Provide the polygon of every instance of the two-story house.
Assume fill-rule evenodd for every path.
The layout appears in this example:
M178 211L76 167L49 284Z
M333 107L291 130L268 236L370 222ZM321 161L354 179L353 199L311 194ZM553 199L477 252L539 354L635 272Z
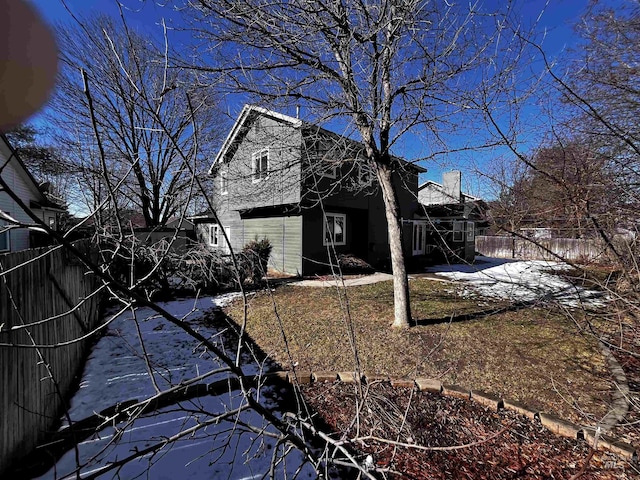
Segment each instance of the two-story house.
M215 184L212 199L219 222L208 212L194 217L200 237L213 248L227 250L226 236L235 252L254 239L268 238L273 248L269 266L279 271L300 275L308 275L327 270L328 265L341 253L353 254L378 268L388 268L390 264L387 225L382 197L375 174L369 170L364 159L363 146L357 142L296 118L247 104L243 109L209 170ZM397 166L394 181L403 220L404 250L407 257L412 256L413 218L420 208L417 199L418 174L427 170L397 158Z
M47 198L44 192L11 146L5 135L0 134L0 174L9 187L20 199L33 212L52 229L57 229L57 216L65 210ZM7 222L0 218L0 253L22 250L36 246L42 245L42 240L37 231L24 228L7 228ZM33 220L27 214L5 191L0 191L0 209L7 214L18 221L27 224L34 224Z

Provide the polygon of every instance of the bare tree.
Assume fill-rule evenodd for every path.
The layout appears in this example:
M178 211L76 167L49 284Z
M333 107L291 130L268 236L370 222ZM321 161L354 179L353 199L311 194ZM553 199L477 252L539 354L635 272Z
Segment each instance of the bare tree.
M609 233L613 233L611 226L616 223L616 212L610 208L616 201L616 186L614 174L608 167L606 158L590 145L588 139L575 138L566 140L555 138L555 142L549 146L541 146L528 158L526 165L518 161L507 167L511 173L511 178L502 182L502 188L492 207L493 220L496 227L512 233L524 228L545 228L553 231L554 236L570 238L585 238L593 236L593 230L588 218L597 215ZM494 176L493 180L497 181L500 176Z
M217 65L199 63L192 66L199 71L223 72L231 91L243 92L263 103L300 104L318 119L346 123L345 133L355 135L364 147L363 159L375 173L384 200L394 280L394 327L406 327L411 321L405 260L402 248L402 227L397 194L392 182L392 174L403 169L391 152L407 133L429 133L429 152L439 151L443 141L443 130L454 131L460 120L460 113L469 111L474 90L481 83L491 83L504 73L501 69L517 56L516 45L501 59L503 63L498 67L489 60L511 40L507 32L511 11L508 5L495 11L484 10L475 2L466 6L419 1L401 2L382 0L372 4L353 1L328 3L318 1L277 4L260 1L203 1L188 1L192 11L193 32L203 39L207 54L217 60Z
M107 199L109 189L120 183L117 197L109 199L118 203L109 205L111 209L129 209L143 216L146 227L164 225L168 220L183 211L192 174L177 150L182 150L196 172L204 171L207 156L216 141L219 122L216 118L213 95L205 89L197 90L192 86L190 77L181 69L167 68L165 50L169 44L131 30L106 17L97 17L59 28L58 33L62 55L62 66L58 90L52 102L49 118L58 128L58 140L77 175L80 190L85 196L84 203L93 211ZM85 87L90 87L92 105L88 104ZM186 100L187 92L193 103L193 113L189 109ZM100 137L100 145L95 143L94 127ZM158 124L157 116L163 117L164 126ZM196 133L201 144L196 146Z

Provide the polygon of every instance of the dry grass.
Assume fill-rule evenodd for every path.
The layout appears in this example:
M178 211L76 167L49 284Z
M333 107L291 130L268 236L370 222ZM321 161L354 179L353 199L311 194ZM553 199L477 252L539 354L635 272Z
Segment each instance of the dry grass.
M578 333L572 322L560 313L545 309L531 308L505 312L467 321L417 326L403 330L390 329L393 313L393 297L391 281L349 289L343 300L348 302L362 370L367 373L397 376L428 376L440 378L444 383L453 383L518 400L536 408L586 422L588 415L603 416L606 412L604 402L608 397L611 387L602 355L595 341ZM259 293L249 299L248 333L259 346L285 369L290 367L283 334L286 334L291 357L299 369L317 371L353 371L355 364L348 333L348 320L340 307L339 295L335 289L282 286L271 292ZM481 311L498 305L494 302L459 297L452 285L420 279L411 281L413 316L419 320L438 319ZM240 318L242 309L235 303L226 312L236 321ZM277 307L277 317L274 311L273 301Z

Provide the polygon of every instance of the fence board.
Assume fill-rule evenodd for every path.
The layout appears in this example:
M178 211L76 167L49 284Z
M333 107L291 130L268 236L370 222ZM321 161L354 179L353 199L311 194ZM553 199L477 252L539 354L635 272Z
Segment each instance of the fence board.
M606 261L606 249L602 242L592 239L577 239L559 238L528 240L517 237L499 236L476 236L476 252L489 257L501 258L549 260L556 260L561 259L578 262Z
M70 259L63 249L49 251L46 247L0 255L0 268L2 272L19 265L23 266L0 277L0 342L0 417L0 477L11 463L32 450L57 421L64 406L64 400L84 359L87 341L77 342L62 347L38 349L3 345L54 345L80 337L84 331L78 319L83 319L87 327L95 328L100 320L99 296L92 297L79 307L76 315L69 313L53 320L21 330L9 330L13 327L31 323L69 312L69 302L75 305L94 291L98 284L94 277L86 274L86 268ZM56 383L63 395L58 394ZM78 246L88 248L88 244ZM48 365L52 375L46 370ZM51 280L56 279L58 286ZM35 258L46 253L42 258Z

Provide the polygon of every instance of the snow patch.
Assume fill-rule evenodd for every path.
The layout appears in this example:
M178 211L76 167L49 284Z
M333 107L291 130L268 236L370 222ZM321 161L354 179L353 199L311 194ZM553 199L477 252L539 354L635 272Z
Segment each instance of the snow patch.
M107 332L94 347L86 364L80 388L72 400L69 415L76 422L119 402L150 397L156 393L149 367L158 386L162 389L177 385L188 379L224 366L219 358L182 330L174 326L149 308L140 308L134 311L126 311L112 321ZM160 479L261 478L268 473L277 446L275 440L245 428L243 424L273 432L273 427L267 425L262 417L250 410L239 414L237 425L224 420L195 431L188 436L105 474L100 478L151 478ZM225 412L242 405L246 400L237 392L229 392L223 395L196 398L142 417L133 418L119 425L110 425L78 445L78 454L82 477L98 471L101 467L207 421L215 413ZM177 300L158 304L164 309L216 343L220 342L220 332L203 322L198 322L209 309L226 305L241 294L233 293L219 296ZM286 478L301 467L299 478L315 478L316 474L298 451L292 451L276 468L276 478ZM66 453L50 471L40 478L46 479L75 478L76 454L73 450ZM249 375L260 373L263 366L247 362L242 369ZM278 408L263 394L274 391L264 387L261 391L264 406ZM216 373L206 378L206 383L228 378L226 373ZM145 350L149 364L145 360Z
M606 296L602 293L573 285L560 277L549 272L567 270L570 266L558 262L540 261L515 261L478 256L474 264L470 265L464 264L440 265L430 267L428 271L455 281L465 282L465 286L462 291L462 296L472 296L477 293L483 296L506 299L517 302L556 302L568 307L603 307L606 303Z

